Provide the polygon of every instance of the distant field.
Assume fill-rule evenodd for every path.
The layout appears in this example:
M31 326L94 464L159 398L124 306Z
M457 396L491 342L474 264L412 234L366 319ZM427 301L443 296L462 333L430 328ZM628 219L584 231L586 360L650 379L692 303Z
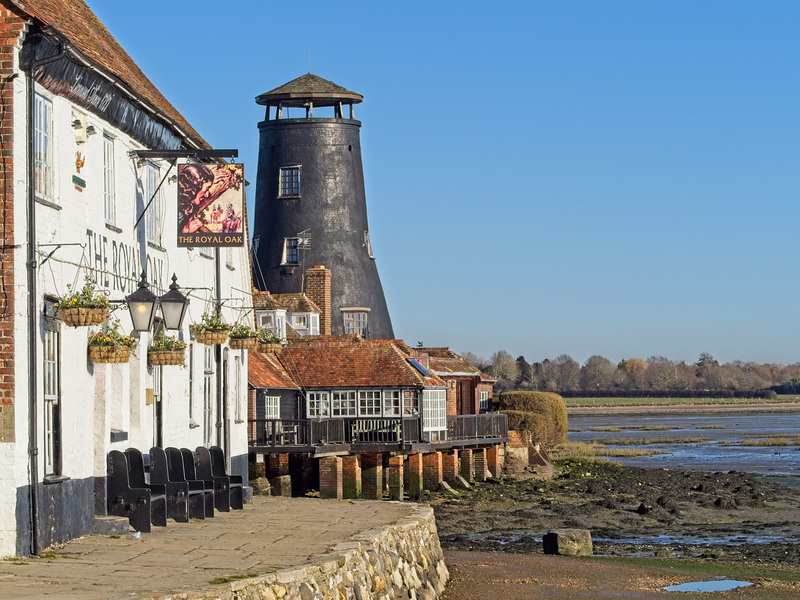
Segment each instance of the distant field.
M700 405L742 405L765 404L800 404L800 396L792 394L790 395L780 395L775 399L729 398L708 398L696 397L674 398L648 398L644 397L634 398L609 397L587 398L565 398L566 408L591 407L663 406Z

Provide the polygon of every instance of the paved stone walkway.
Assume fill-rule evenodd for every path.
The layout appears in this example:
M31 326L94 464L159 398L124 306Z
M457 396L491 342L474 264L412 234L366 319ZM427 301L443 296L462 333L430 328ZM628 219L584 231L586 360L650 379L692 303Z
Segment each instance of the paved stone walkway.
M48 598L90 600L103 599L167 597L171 594L213 591L212 580L240 575L260 575L291 567L299 568L322 560L334 545L366 530L388 526L409 515L413 505L381 501L344 501L256 496L243 510L216 514L215 518L187 523L176 523L170 520L165 528L154 527L152 532L135 539L130 535L120 538L92 535L72 541L42 558L0 560L0 598L19 600Z

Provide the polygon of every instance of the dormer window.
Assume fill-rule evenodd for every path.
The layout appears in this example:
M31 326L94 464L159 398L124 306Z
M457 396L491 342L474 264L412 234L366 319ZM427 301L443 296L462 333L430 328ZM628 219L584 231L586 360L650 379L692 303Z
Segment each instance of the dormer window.
M358 335L363 338L367 338L368 326L367 321L368 309L360 308L362 309L342 309L343 318L344 332L347 335Z

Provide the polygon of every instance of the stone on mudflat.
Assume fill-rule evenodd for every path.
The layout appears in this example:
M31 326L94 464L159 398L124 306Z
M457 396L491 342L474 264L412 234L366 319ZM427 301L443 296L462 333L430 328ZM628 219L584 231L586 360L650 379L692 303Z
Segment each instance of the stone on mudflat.
M545 554L554 554L570 556L593 556L592 540L590 531L579 529L558 529L560 530L551 531L543 536L543 550Z

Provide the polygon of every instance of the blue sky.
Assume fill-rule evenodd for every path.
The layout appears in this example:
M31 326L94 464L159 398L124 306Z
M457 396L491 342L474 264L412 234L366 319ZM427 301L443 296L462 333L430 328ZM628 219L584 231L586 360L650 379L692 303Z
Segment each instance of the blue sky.
M722 361L800 362L798 255L800 251L800 53L797 42L800 3L716 1L500 2L305 2L297 5L250 0L233 3L88 0L92 9L153 82L215 148L238 148L250 181L256 182L258 123L265 115L253 98L307 72L309 53L311 72L365 95L355 114L360 121L371 238L396 335L412 344L441 345L486 356L501 349L534 362L566 353L581 362L595 353L615 360L656 355L693 363L703 351ZM252 211L254 184L247 191Z

